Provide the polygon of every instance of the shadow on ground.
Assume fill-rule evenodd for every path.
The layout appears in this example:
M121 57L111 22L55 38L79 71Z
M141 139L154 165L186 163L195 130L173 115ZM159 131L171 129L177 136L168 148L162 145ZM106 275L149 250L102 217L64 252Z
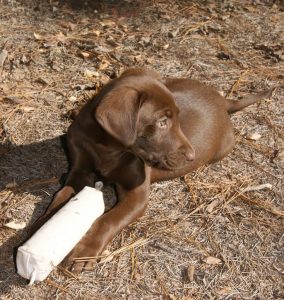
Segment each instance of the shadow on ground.
M35 221L42 215L51 201L55 192L63 185L68 173L68 153L66 143L66 134L59 137L28 145L14 146L13 145L7 146L0 145L0 193L3 191L12 191L15 197L19 196L20 201L25 198L25 194L41 198L41 201L37 202L27 225L23 230L16 231L14 235L4 242L0 247L0 290L3 294L8 293L11 286L23 286L28 282L24 279L19 281L18 276L14 276L16 271L15 264L15 259L17 248L28 239L32 231L30 230ZM105 200L106 210L110 209L116 203L116 198L113 189L109 185L104 187L103 191ZM6 223L3 217L6 211L5 206L11 205L10 201L7 203L4 202L0 208L3 209L4 213L0 212L0 219L1 223Z
M0 191L12 191L15 198L19 197L24 199L24 192L34 196L43 197L48 201L41 201L37 203L27 226L22 230L16 231L14 235L3 243L0 247L0 290L3 294L8 293L11 286L27 284L25 280L20 281L14 274L16 270L13 258L14 258L17 247L28 238L28 232L31 226L35 221L44 211L52 198L52 195L64 181L67 173L67 158L64 151L65 147L65 134L63 136L28 145L15 146L13 145L6 146L0 145ZM6 212L5 207L11 205L10 201L7 203L3 202L0 209ZM0 218L3 220L3 214Z

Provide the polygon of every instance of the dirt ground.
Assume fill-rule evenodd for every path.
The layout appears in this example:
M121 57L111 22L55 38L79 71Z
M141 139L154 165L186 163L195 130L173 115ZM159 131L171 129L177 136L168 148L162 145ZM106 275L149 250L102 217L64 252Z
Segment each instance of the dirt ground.
M88 100L105 83L130 66L145 66L155 69L165 76L190 77L214 86L225 95L234 98L283 84L284 74L284 1L188 1L184 0L106 1L74 2L27 0L0 0L0 256L0 299L171 299L284 299L284 239L283 166L284 154L283 141L284 89L278 88L271 99L267 99L232 116L237 140L236 148L228 157L213 165L205 166L193 173L175 180L153 184L149 204L146 215L123 231L108 247L109 256L95 266L94 270L76 276L59 267L43 282L28 286L26 281L16 274L13 259L13 251L27 236L27 231L31 225L43 212L64 179L68 165L59 137L63 135L71 122L70 115L72 110ZM10 228L12 220L18 225L17 229ZM111 202L113 198L107 190L106 197Z

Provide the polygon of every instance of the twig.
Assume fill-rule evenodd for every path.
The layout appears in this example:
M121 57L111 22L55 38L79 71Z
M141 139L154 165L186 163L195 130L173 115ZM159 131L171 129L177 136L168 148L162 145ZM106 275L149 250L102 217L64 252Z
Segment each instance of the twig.
M186 38L186 37L189 33L194 31L202 27L208 23L211 22L211 21L213 17L212 17L206 21L198 23L192 27L191 27L181 34L183 37L181 41L179 42L182 43L183 43Z
M136 272L136 259L135 252L135 248L132 248L131 251L131 262L132 266L131 277L131 281L133 280Z
M238 197L242 200L249 202L249 203L254 205L271 213L278 216L284 217L284 211L281 210L274 206L273 204L269 203L269 207L268 204L266 202L260 199L251 199L246 196L240 193Z
M112 257L121 253L129 250L135 247L139 247L149 243L150 239L148 238L141 238L131 243L126 245L118 249L107 255L96 256L90 257L86 257L74 258L74 261L88 261L94 259L98 259L100 258L105 260L106 259L110 257Z
M16 205L18 205L23 202L26 198L28 198L29 195L27 195L21 199L17 202L15 202L12 204L5 207L1 210L0 211L0 216L4 214L8 209L10 209Z
M225 96L229 98L238 87L243 79L245 75L246 75L251 71L248 69L246 70L242 73L238 79L233 85L230 91L230 92Z
M53 281L49 279L46 279L46 283L54 287L59 289L60 290L69 294L70 294L70 290L69 292L67 289Z
M77 276L73 273L71 272L67 269L59 265L60 266L57 266L58 269L66 275L75 279L79 281L80 280L78 276Z

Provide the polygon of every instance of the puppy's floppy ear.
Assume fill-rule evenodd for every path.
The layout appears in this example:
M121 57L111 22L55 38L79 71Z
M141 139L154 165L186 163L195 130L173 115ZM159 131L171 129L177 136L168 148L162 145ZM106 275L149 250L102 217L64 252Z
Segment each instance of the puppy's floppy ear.
M96 110L95 116L100 125L111 135L119 141L125 146L129 146L133 144L136 138L137 132L138 113L140 105L140 100L139 93L135 90L128 87L117 87L112 90L104 97L99 105Z

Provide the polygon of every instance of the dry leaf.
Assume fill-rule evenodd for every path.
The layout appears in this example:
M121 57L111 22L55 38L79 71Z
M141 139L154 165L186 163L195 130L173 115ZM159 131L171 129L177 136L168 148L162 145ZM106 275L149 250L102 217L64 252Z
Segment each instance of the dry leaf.
M191 283L194 279L195 266L193 265L189 265L189 266L186 271L187 278Z
M81 56L84 58L86 58L90 57L90 53L82 51L80 51L79 54Z
M30 112L35 110L35 108L33 107L28 106L24 106L20 108L23 112Z
M98 38L100 36L101 32L98 30L93 30L93 32Z
M3 49L0 54L0 67L1 67L3 66L6 59L8 55L8 51L5 49Z
M69 28L72 32L75 28L76 26L76 24L69 22L68 24L69 26Z
M225 295L229 294L232 290L230 287L225 287L217 291L217 294L220 295Z
M44 85L49 85L50 84L49 80L48 80L44 78L40 77L35 81Z
M68 29L72 31L75 29L76 25L76 24L70 22L66 22L62 21L61 23L60 21L60 25L64 28Z
M81 55L86 58L90 57L90 53L88 52L81 51Z
M255 141L260 139L261 137L262 136L258 133L249 133L246 135L246 139L252 140L256 140Z
M66 36L61 32L59 32L59 33L55 35L55 40L59 42L64 43L66 40Z
M45 38L40 34L34 33L34 36L36 40L44 40Z
M133 56L134 61L137 63L141 62L142 60L142 55L135 55L137 56Z
M152 64L155 63L155 58L153 57L148 57L147 59L146 57L146 61L148 64Z
M217 199L213 201L207 206L206 211L209 213L211 213L216 206L218 206L219 202L219 200Z
M88 78L97 77L101 76L100 75L97 71L94 71L86 69L84 73L84 76Z
M18 230L22 229L26 227L26 223L25 222L21 222L11 221L11 222L4 224L4 226L9 228L12 229Z
M74 96L71 96L67 99L72 102L76 102L77 100L78 99Z
M111 20L103 20L100 22L101 26L111 27L115 25L115 22Z
M99 66L100 71L101 70L105 70L109 65L109 62L107 60L103 60Z
M208 257L203 260L206 264L213 265L221 264L222 262L220 259L215 257L210 256Z

